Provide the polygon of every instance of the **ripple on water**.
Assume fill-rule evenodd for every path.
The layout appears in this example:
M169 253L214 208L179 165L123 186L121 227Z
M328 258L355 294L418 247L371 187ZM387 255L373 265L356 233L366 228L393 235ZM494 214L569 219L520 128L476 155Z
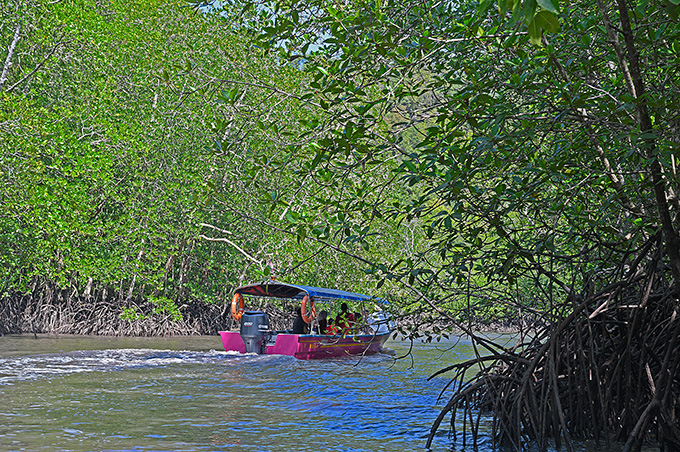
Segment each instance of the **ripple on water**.
M211 350L207 352L187 351L164 351L141 349L119 349L112 350L75 351L57 354L43 354L6 358L0 358L0 385L14 384L20 381L26 381L84 372L100 372L121 371L140 368L155 368L176 365L221 363L231 360L243 359L241 355Z
M409 360L394 360L409 348L409 344L393 343L394 354L380 354L367 357L304 362L288 356L241 355L212 349L164 348L159 340L151 347L115 347L116 341L107 337L106 349L81 350L17 355L3 354L0 337L0 397L4 405L0 417L0 450L50 451L55 449L82 452L97 450L148 452L153 451L321 451L422 452L425 438L438 412L437 397L447 381L444 377L427 380L433 371L447 364L446 346L415 345L413 366ZM434 451L450 450L451 443L444 428L437 436ZM187 338L182 344L191 344L192 338Z

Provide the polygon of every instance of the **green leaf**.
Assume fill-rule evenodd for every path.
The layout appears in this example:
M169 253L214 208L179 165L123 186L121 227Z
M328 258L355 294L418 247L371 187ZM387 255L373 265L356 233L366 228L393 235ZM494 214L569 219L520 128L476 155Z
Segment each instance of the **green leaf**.
M531 43L535 46L542 46L541 37L541 28L538 24L535 18L532 18L530 22L529 21L528 31Z
M535 13L537 6L537 0L526 0L524 3L524 12L527 18L532 18L535 14Z
M542 7L543 9L553 13L558 13L559 11L559 5L557 0L537 0L538 5Z
M541 11L534 17L540 27L550 33L556 33L560 28L559 19L551 12L545 11Z
M678 20L680 16L680 6L677 6L680 4L680 0L670 0L665 4L666 11L670 17L674 20Z

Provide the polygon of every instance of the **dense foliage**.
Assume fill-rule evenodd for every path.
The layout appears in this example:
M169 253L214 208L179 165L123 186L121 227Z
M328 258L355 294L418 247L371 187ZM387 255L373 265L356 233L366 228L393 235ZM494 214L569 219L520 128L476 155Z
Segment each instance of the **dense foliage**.
M192 198L198 196L211 158L195 150L203 147L205 133L193 123L206 114L195 101L184 102L187 80L163 80L163 68L182 61L177 57L206 58L187 46L179 30L196 21L169 8L161 15L153 1L135 5L112 4L87 7L63 1L53 5L11 3L3 5L3 31L17 31L2 37L7 41L18 38L2 95L3 218L2 289L5 295L17 290L26 291L46 283L89 293L117 289L122 297L132 297L136 290L165 294L166 286L181 285L187 287L188 274L197 270L194 261L201 245L192 239L202 215ZM214 262L205 269L213 273L219 264ZM204 34L209 26L203 22Z
M241 176L243 161L262 149L255 125L262 115L294 116L293 101L270 100L269 84L285 90L299 84L299 72L252 53L247 44L216 15L197 14L180 2L145 2L3 2L0 12L2 62L0 95L0 298L30 295L33 301L72 300L109 302L151 301L155 310L179 319L179 308L187 299L223 302L235 285L265 278L276 255L295 257L296 239L244 219L244 215L257 216L259 207ZM122 312L132 321L143 315L132 305ZM230 236L213 241L218 232L213 224L229 231ZM218 203L211 196L214 187L222 189ZM232 81L239 83L236 89L224 86ZM228 117L234 129L222 127Z
M551 347L539 345L520 360L512 350L498 367L511 369L492 381L493 365L472 385L481 393L493 391L498 380L524 389L501 391L517 419L498 414L498 435L521 443L521 435L558 437L579 425L580 406L599 407L603 423L591 422L577 433L588 436L601 427L629 440L627 448L638 448L650 424L668 447L680 438L673 424L678 403L678 382L665 376L679 361L661 359L659 353L671 357L678 342L678 288L680 284L680 213L678 167L680 80L678 74L679 8L675 0L560 2L553 0L508 0L479 2L278 0L229 3L225 8L261 48L299 66L312 80L301 97L325 112L313 120L300 122L307 129L288 143L294 164L277 168L284 174L296 174L299 181L316 180L289 188L294 193L308 193L313 202L279 203L280 197L271 199L272 213L287 212L289 227L305 237L311 232L318 241L363 246L366 269L391 290L412 289L415 311L433 310L452 320L493 312L531 311L547 325L547 345L601 315L602 326L587 339L576 334L578 349L593 357L586 364L609 375L614 355L604 356L603 339L634 368L636 378L623 383L616 398L638 394L635 405L619 409L594 393L565 410L556 399L585 390L587 380L567 384L566 368ZM417 245L401 253L369 254L391 242L385 224L411 231ZM664 339L658 352L631 338L645 338L652 319L669 319L656 329ZM532 380L547 405L538 422L527 387ZM668 396L660 401L654 381L663 382ZM272 170L255 158L251 172ZM455 396L442 415L457 408ZM469 403L472 392L460 393Z
M663 234L670 279L679 279L677 149L678 138L677 9L673 2L643 1L634 8L614 3L560 5L551 1L505 1L456 4L431 2L350 2L342 6L319 0L313 1L244 2L252 11L230 4L224 10L240 18L257 43L285 61L294 61L313 79L302 98L326 111L314 121L301 121L307 130L288 147L298 163L281 169L296 172L300 181L313 178L331 189L315 192L305 183L290 190L310 189L318 202L285 206L298 230L315 231L320 238L342 233L343 242L379 247L377 236L383 223L415 224L424 240L415 252L393 261L376 259L372 270L381 277L415 286L438 305L452 298L476 298L475 306L485 306L484 300L531 301L530 305L549 310L554 297L577 296L580 290L594 290L611 279L612 262L635 259L635 252L652 234ZM255 160L255 168L271 169Z

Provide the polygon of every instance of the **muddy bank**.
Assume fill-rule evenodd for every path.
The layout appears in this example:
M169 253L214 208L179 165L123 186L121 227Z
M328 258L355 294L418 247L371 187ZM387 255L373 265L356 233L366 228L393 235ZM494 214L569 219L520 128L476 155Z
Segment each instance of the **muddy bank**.
M142 299L95 299L91 297L71 296L60 291L48 291L38 294L14 294L0 300L0 335L9 334L70 334L124 336L167 336L210 335L235 326L230 311L230 302L209 303L204 301L188 299L175 304L177 308L169 309L165 306ZM293 320L294 306L263 304L246 307L251 310L266 310L270 315L270 320L274 329L287 329Z
M60 334L126 336L169 336L212 335L221 330L238 328L230 313L231 300L218 300L213 303L195 299L189 299L169 305L143 299L111 298L83 296L67 290L48 289L26 294L15 293L0 300L0 335L11 334ZM459 323L455 323L421 314L394 315L400 336L423 340L441 334L459 334L463 331L459 327L462 323L467 330L491 332L518 332L527 327L533 319L500 319L493 321L478 319ZM296 300L279 300L251 299L245 309L266 311L269 316L271 328L277 330L291 329L298 304Z

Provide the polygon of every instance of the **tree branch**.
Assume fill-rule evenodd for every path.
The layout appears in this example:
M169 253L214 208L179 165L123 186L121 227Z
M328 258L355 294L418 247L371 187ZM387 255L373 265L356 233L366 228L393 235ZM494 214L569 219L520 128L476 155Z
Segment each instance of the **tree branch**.
M666 194L666 186L661 165L658 159L655 140L653 136L653 124L647 106L647 102L645 98L645 87L639 61L639 54L635 46L634 37L630 23L628 8L625 0L617 0L622 31L626 47L626 51L636 95L636 107L638 112L641 132L647 137L643 139L651 162L650 168L652 175L654 192L658 211L665 240L665 249L669 259L676 289L680 286L680 237L674 229Z
M629 92L633 97L637 97L636 91L626 59L617 35L611 23L606 7L603 2L603 0L597 0L597 4L610 41L613 47L621 70L623 74L626 86Z
M198 237L204 240L214 242L223 242L228 244L232 246L238 250L242 254L247 258L256 263L262 265L262 262L258 260L245 251L233 242L225 238L216 238L208 237L202 234Z
M11 62L12 58L15 48L20 36L21 24L18 24L15 30L14 37L9 47L7 56L4 65L2 73L0 76L0 93L7 78L8 72L12 64Z
M15 83L7 89L7 92L11 92L15 88L28 79L33 76L36 72L42 68L42 67L56 51L59 47L64 38L65 34L63 32L61 36L47 56L37 65L35 67L32 71Z

